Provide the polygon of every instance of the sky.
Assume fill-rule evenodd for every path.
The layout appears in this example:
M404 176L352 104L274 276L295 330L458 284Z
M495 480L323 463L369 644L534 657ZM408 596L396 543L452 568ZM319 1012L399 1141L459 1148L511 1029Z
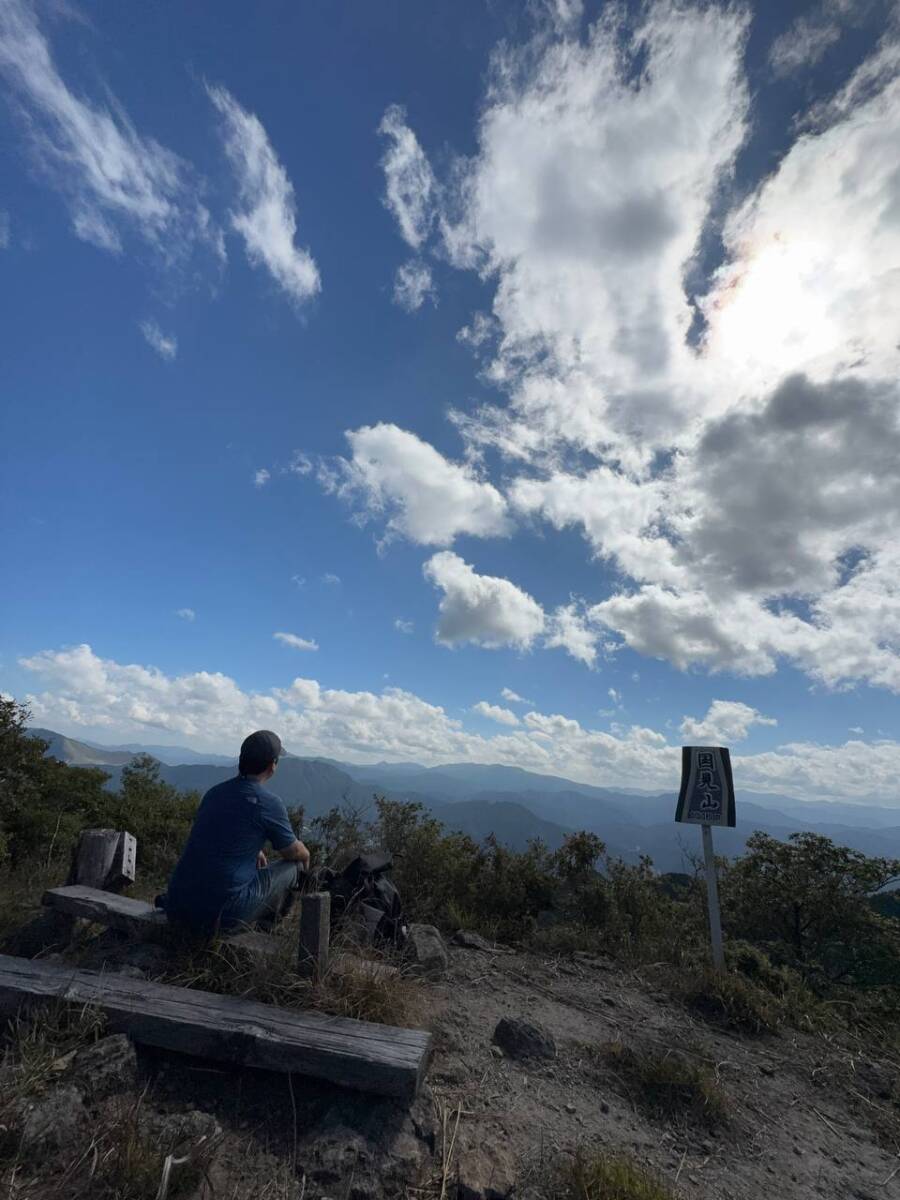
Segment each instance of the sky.
M34 723L90 740L166 743L230 753L253 727L275 728L291 751L354 761L503 762L607 786L676 788L682 742L730 746L737 789L900 804L900 328L900 18L894 4L876 0L738 4L367 0L137 5L0 0L0 562L0 690L30 704Z

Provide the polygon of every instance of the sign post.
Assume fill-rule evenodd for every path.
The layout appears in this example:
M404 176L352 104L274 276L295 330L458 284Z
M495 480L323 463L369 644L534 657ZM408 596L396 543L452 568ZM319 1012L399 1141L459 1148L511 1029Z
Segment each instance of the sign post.
M713 825L732 827L736 824L734 787L728 748L687 746L682 748L682 777L676 816L676 822L699 824L702 828L702 834L713 962L716 970L724 970L725 965L712 830Z

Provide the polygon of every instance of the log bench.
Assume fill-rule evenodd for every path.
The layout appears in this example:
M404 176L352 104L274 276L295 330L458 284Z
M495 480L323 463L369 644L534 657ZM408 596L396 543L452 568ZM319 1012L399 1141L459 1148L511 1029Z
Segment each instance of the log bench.
M263 1069L303 1075L371 1093L411 1100L417 1093L423 1079L431 1047L431 1034L312 1012L289 1011L245 999L8 956L0 955L0 1015L10 1016L24 1008L52 1001L94 1006L106 1015L110 1030L126 1033L139 1043Z

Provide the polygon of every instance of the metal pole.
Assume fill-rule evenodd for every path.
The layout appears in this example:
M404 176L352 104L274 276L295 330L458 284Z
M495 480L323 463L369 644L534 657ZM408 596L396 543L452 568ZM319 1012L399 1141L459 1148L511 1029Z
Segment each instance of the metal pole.
M716 970L724 970L725 964L717 883L717 877L712 834L712 828L704 823L702 827L702 835L705 865L713 964Z

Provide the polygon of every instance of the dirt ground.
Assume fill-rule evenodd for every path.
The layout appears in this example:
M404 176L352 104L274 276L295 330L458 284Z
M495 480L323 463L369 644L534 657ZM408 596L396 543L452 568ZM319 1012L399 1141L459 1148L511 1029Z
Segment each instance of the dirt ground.
M750 1038L729 1034L692 1017L651 981L605 960L583 956L562 961L506 951L490 952L452 946L447 976L422 986L424 1021L435 1033L435 1049L426 1087L413 1108L285 1075L242 1070L183 1056L140 1050L138 1088L149 1119L209 1121L221 1131L209 1176L192 1200L439 1200L543 1200L567 1194L552 1180L554 1165L576 1150L628 1152L684 1200L759 1200L775 1191L787 1200L883 1200L900 1196L900 1150L892 1097L897 1067L866 1056L838 1039L794 1034ZM666 1054L677 1050L709 1068L725 1095L729 1118L711 1129L698 1120L649 1118L637 1104L625 1080L596 1053L597 1046L616 1041ZM549 1031L557 1044L554 1058L513 1059L491 1044L494 1029L502 1017L527 1019ZM42 1192L21 1191L26 1200Z

